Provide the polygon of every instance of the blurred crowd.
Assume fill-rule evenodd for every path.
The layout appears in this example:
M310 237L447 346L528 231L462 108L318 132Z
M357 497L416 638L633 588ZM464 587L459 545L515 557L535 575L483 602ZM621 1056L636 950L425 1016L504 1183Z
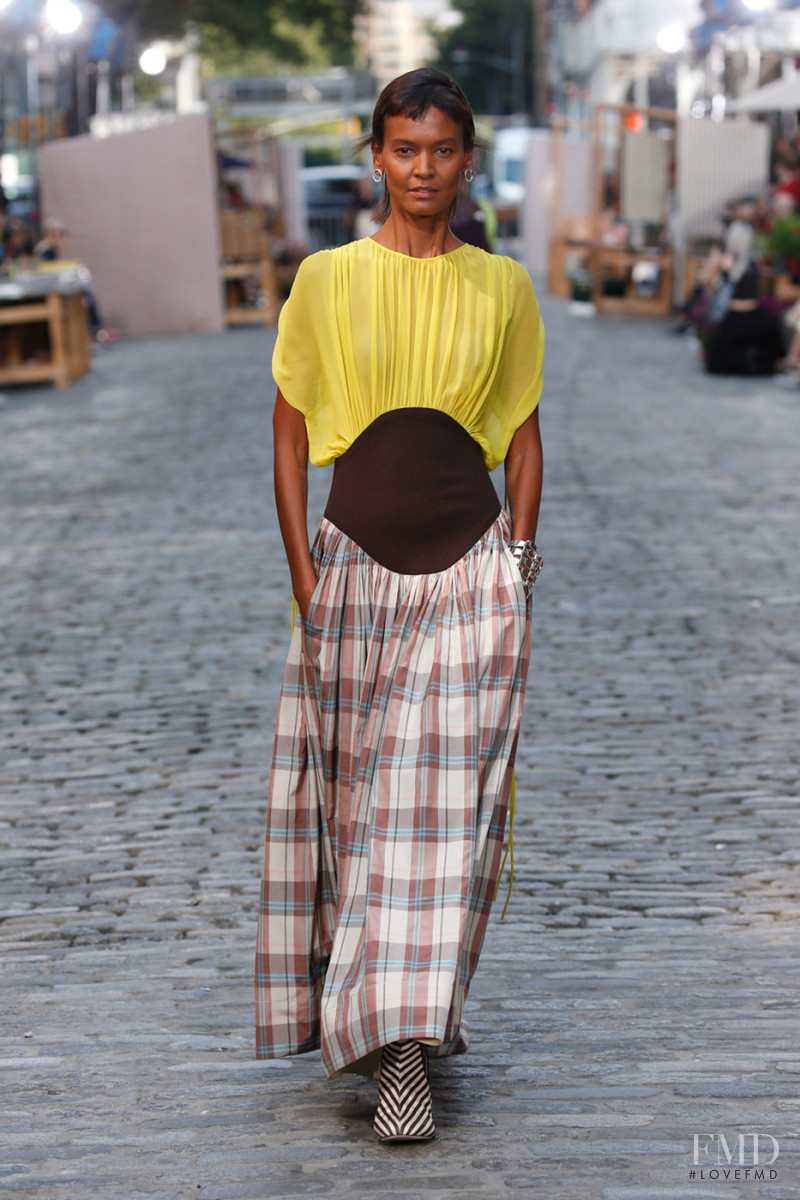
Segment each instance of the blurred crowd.
M16 265L33 269L38 263L55 261L66 258L65 249L66 230L62 221L55 219L45 220L40 226L19 216L0 214L0 269Z
M67 232L63 221L55 218L48 219L38 225L18 216L0 214L0 273L10 273L14 271L33 271L45 264L69 261L65 244ZM111 336L101 319L94 287L88 270L82 264L75 264L80 271L82 285L91 334L95 340L102 343L111 340Z
M16 262L23 261L27 262L33 255L36 242L32 226L22 218L0 214L0 268Z
M800 386L800 149L796 141L783 138L776 146L773 157L772 185L767 195L745 198L731 205L723 217L724 237L713 243L697 266L692 288L681 311L675 333L692 330L699 336L705 367L711 374L764 375L778 372L789 386Z

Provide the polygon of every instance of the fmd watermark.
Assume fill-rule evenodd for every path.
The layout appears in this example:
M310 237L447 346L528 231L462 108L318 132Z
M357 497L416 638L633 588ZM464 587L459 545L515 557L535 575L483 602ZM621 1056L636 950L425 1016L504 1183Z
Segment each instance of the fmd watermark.
M731 1182L775 1182L778 1178L778 1170L774 1165L778 1159L780 1151L778 1139L771 1134L759 1133L739 1133L734 1137L721 1132L713 1133L695 1133L693 1137L693 1168L689 1170L689 1180Z

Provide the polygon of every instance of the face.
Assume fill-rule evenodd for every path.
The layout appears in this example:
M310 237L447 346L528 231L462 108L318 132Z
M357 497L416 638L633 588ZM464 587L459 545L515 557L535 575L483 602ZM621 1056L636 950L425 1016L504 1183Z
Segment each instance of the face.
M416 217L433 216L449 210L456 196L463 172L471 165L472 153L464 149L462 125L439 109L432 107L417 121L405 116L386 117L383 147L373 145L373 164L384 171L392 206Z

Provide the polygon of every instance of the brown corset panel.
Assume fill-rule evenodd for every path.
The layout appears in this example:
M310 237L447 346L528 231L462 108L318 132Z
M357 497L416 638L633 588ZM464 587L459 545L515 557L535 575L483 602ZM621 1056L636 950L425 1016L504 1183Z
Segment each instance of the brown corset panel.
M333 480L324 515L378 563L397 573L422 574L445 570L476 544L502 510L479 446L461 425L442 411L414 406L385 413L372 422L335 462Z

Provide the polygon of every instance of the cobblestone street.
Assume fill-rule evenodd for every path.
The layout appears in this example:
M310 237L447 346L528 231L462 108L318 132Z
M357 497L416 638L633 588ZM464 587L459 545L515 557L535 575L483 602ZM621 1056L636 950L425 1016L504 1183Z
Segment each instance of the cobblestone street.
M317 1055L266 1063L253 1060L252 965L266 785L276 704L288 642L289 588L271 496L271 333L255 330L118 344L97 354L93 372L66 392L26 388L8 393L0 410L0 639L1 1134L0 1193L4 1200L263 1200L274 1197L382 1200L800 1200L800 632L800 395L765 381L705 377L692 346L655 323L573 319L560 301L543 300L549 341L542 418L547 488L538 541L546 566L536 592L533 660L517 773L516 880L505 922L497 904L470 999L471 1052L431 1068L439 1136L432 1144L381 1147L370 1130L377 1085L352 1076L326 1083ZM311 508L319 516L327 489L327 472L314 472Z

